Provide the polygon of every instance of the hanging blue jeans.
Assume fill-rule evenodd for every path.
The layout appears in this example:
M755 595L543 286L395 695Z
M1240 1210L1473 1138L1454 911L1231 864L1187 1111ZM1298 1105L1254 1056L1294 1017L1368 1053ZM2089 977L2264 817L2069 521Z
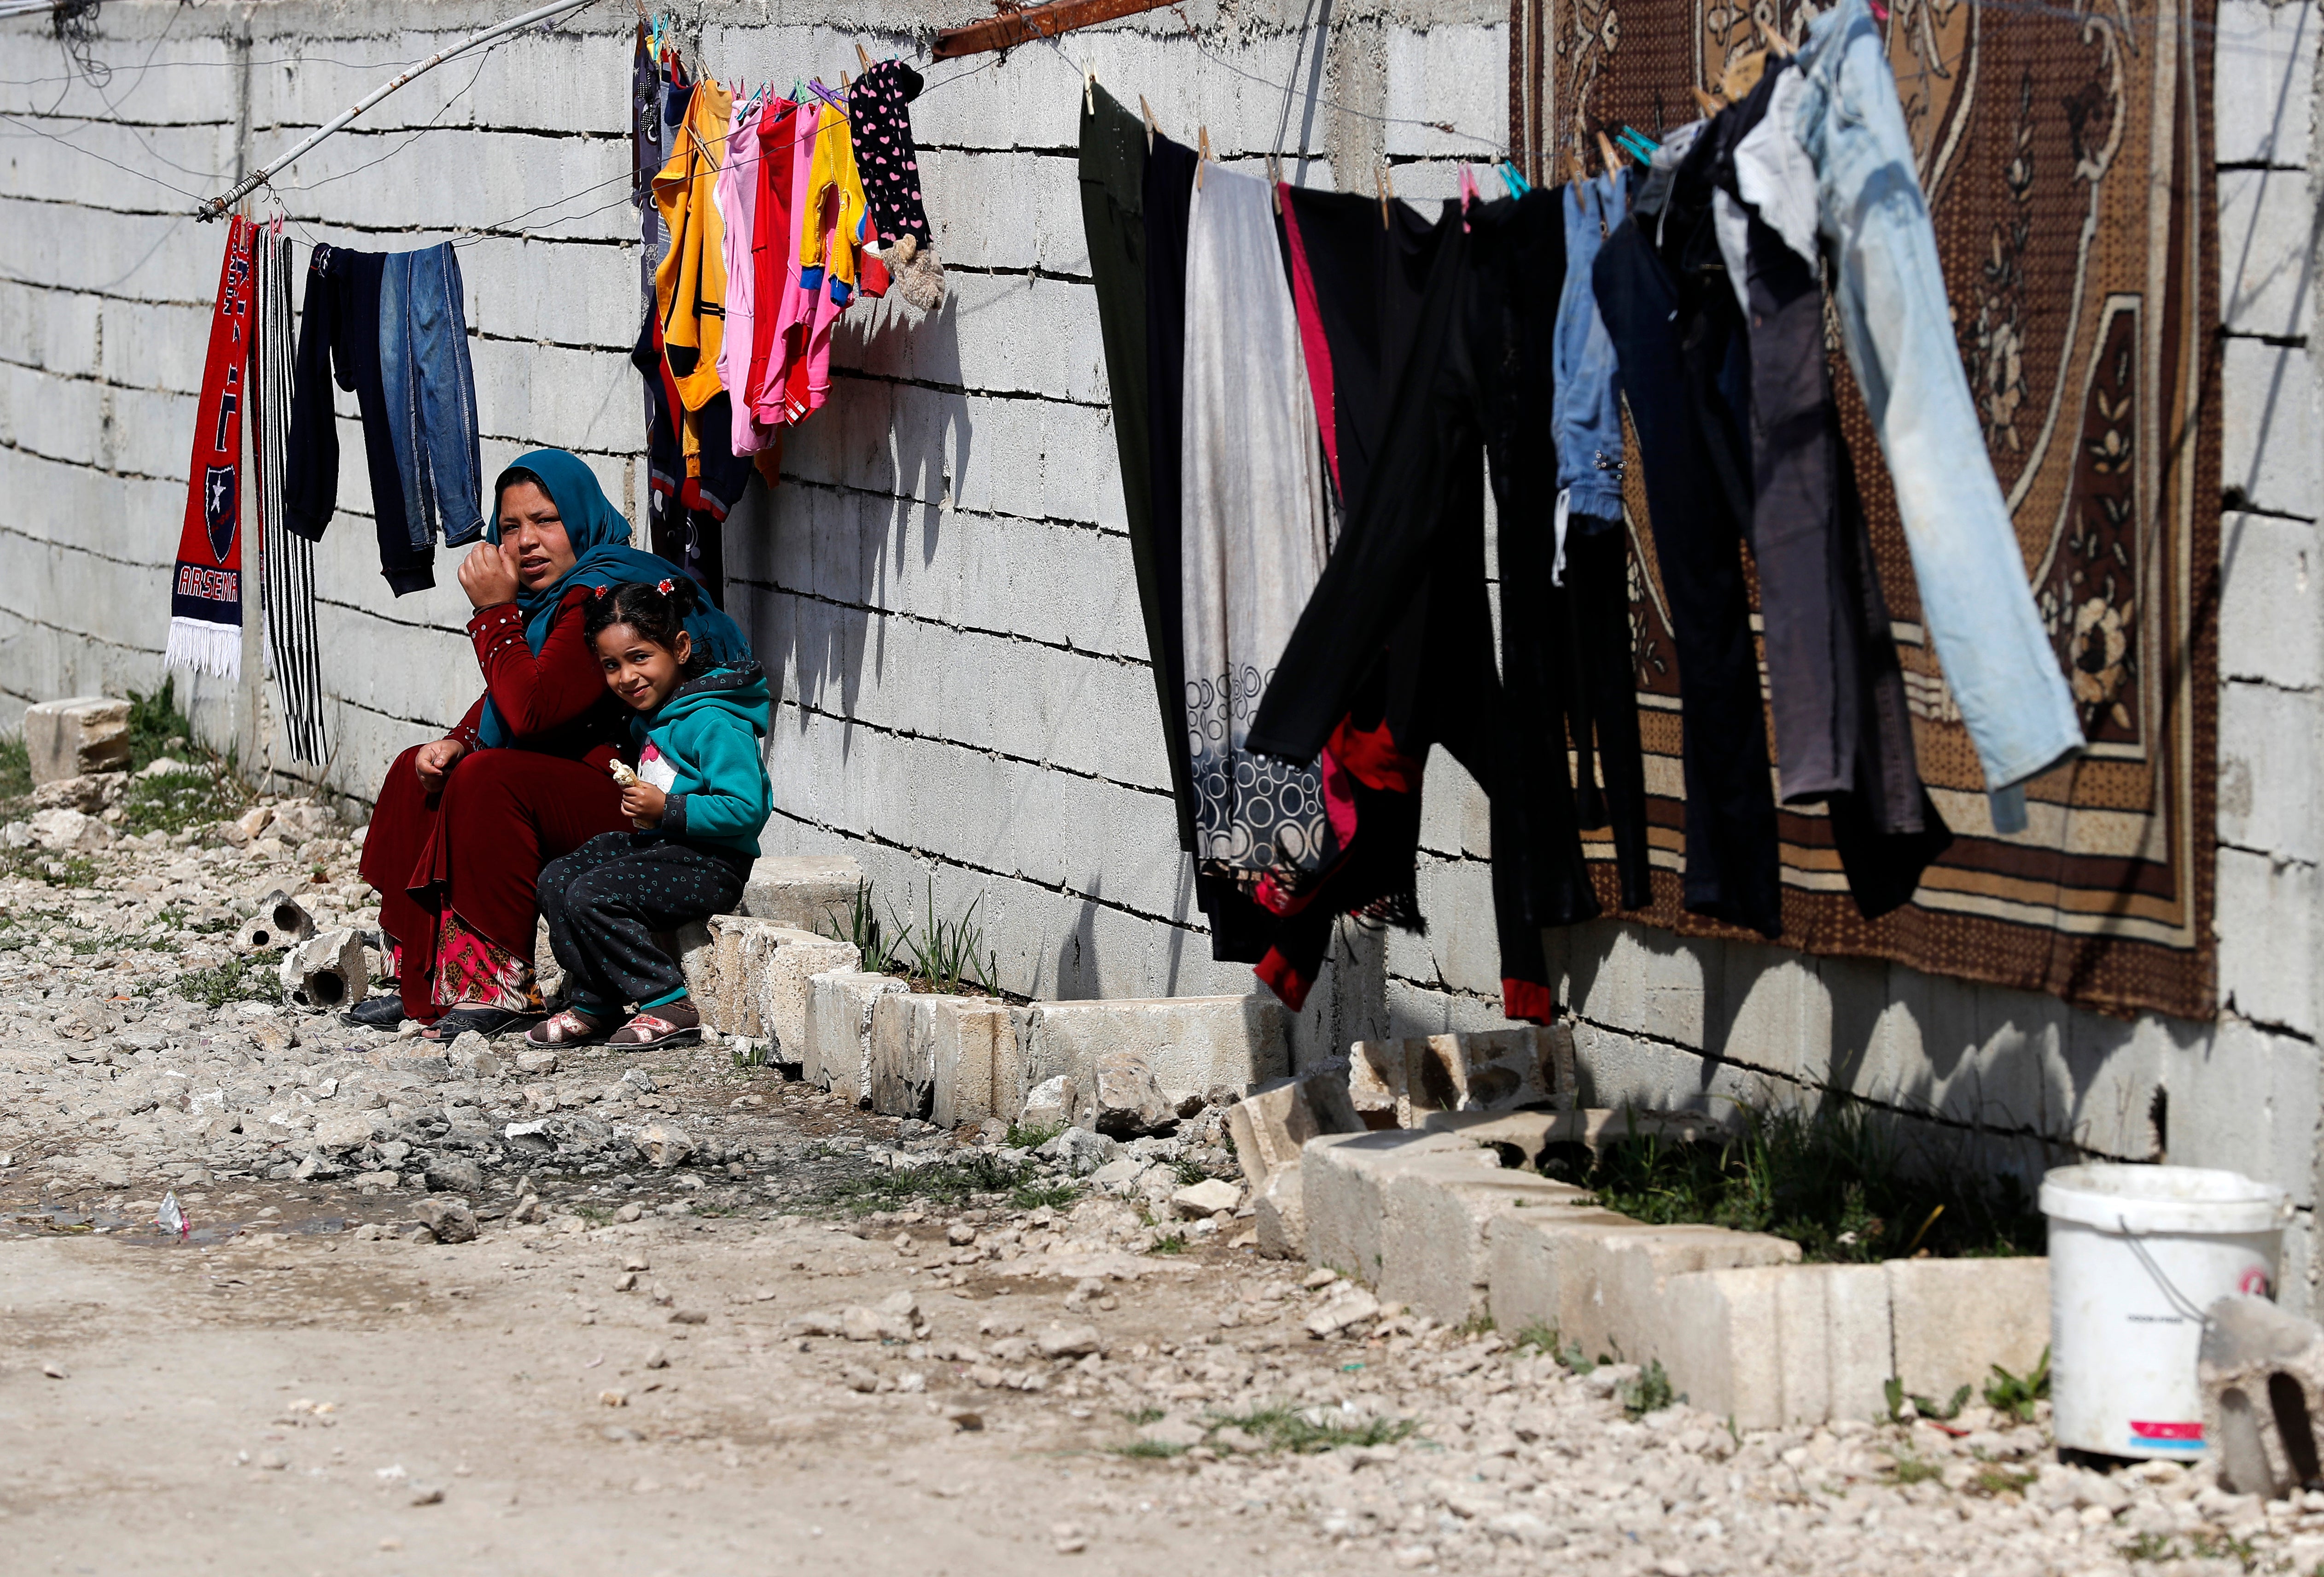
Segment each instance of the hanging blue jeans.
M1591 519L1577 529L1586 532L1622 519L1622 479L1626 453L1614 347L1592 292L1591 267L1606 236L1621 223L1628 209L1626 171L1567 186L1562 192L1566 263L1555 327L1553 420L1560 489L1568 490L1571 515Z
M459 545L480 538L484 529L475 384L467 345L460 269L452 246L449 243L418 251L385 254L382 276L379 326L382 381L404 500L410 541L415 549L429 548L439 526L446 545Z
M1816 170L1821 230L1835 263L1834 294L1847 353L1889 468L1920 593L1924 622L1985 773L2000 831L2023 826L2022 798L1999 794L2072 756L2085 742L2059 659L2034 604L2024 555L1989 460L1956 342L1934 235L1886 54L1866 0L1845 0L1812 23L1801 59L1806 80L1795 130Z

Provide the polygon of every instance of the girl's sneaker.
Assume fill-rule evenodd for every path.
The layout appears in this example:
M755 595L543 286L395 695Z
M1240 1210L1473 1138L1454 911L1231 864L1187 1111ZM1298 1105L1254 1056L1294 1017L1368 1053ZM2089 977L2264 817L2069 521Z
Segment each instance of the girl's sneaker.
M617 1048L640 1049L671 1045L698 1043L701 1038L700 1016L690 998L682 998L650 1010L641 1010L608 1038L607 1044Z

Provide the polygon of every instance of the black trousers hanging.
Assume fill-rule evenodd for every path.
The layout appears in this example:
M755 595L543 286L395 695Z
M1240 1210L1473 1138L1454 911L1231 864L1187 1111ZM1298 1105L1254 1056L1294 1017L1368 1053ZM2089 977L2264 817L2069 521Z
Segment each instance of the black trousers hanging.
M687 993L684 970L654 942L654 935L732 911L740 899L753 860L748 854L691 844L642 831L602 834L543 868L537 890L554 955L571 979L568 994L573 1006L594 1016L612 1015L629 1002L650 1008Z
M1567 728L1576 753L1575 805L1578 825L1584 828L1609 827L1614 844L1619 905L1627 910L1646 908L1652 899L1646 789L1629 604L1629 541L1627 522L1575 516L1569 521L1564 585L1546 595L1567 635L1558 688L1564 703Z
M1678 283L1633 218L1625 220L1602 248L1593 266L1593 286L1618 359L1623 388L1637 435L1657 558L1670 610L1680 676L1686 859L1682 890L1688 909L1775 936L1782 932L1777 836L1766 735L1741 560L1742 531L1702 429L1687 361L1716 365L1725 346L1681 342L1683 307Z

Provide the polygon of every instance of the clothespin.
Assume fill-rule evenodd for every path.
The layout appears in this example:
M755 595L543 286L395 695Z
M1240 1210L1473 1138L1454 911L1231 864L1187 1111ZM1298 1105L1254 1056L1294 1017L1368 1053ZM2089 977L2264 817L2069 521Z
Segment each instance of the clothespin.
M844 71L840 72L841 91L844 95L850 89L851 84L848 74Z
M872 63L862 45L858 42L854 46L861 69L867 72L871 69Z
M1870 0L1870 9L1876 20L1885 25L1889 20L1889 12L1887 6L1879 0Z
M1093 68L1084 62L1084 95L1085 113L1094 115L1093 93L1095 79Z
M1206 124L1198 127L1198 163L1195 185L1197 190L1201 189L1205 167L1213 159L1212 150Z
M1512 198L1521 198L1532 190L1532 185L1510 159L1502 159L1497 165L1497 171Z
M1620 168L1615 145L1602 129L1596 132L1596 141L1601 158L1604 173L1611 174Z
M1693 86L1692 91L1696 101L1705 116L1716 115L1725 106L1723 100L1699 86Z
M1649 161L1659 150L1659 144L1626 123L1616 134L1624 147L1636 156Z
M1139 102L1144 122L1149 154L1151 153L1157 127L1155 116L1146 98L1141 94Z
M1283 212L1282 184L1278 159L1276 154L1270 152L1268 156L1267 162L1269 189L1275 211L1279 215Z
M1384 230L1392 229L1389 205L1394 194L1391 177L1383 164L1376 174L1376 189L1379 195L1381 216Z
M1773 28L1765 20L1759 20L1756 24L1765 43L1780 58L1789 59L1795 51L1794 46L1781 32Z

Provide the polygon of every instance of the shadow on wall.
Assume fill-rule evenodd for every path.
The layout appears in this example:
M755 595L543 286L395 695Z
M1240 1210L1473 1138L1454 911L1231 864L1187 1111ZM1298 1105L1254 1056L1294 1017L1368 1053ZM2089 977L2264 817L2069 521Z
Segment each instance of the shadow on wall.
M1728 1100L1785 1103L1839 1092L1960 1134L1987 1167L2035 1176L2043 1167L2083 1156L2233 1167L2262 1176L2273 1170L2272 1129L2305 1131L2315 1117L2315 1082L2273 1065L2309 1050L2246 1028L2161 1019L2116 1019L2071 1007L2054 998L1938 976L1876 960L1813 957L1767 945L1689 939L1640 926L1602 920L1552 938L1563 952L1560 997L1575 1010L1585 1098L1591 1104L1714 1105ZM2251 1047L2222 1046L2232 1030L2255 1040Z
M754 484L728 526L729 610L744 622L760 659L771 676L790 675L799 702L819 710L853 716L868 660L876 678L885 655L873 636L891 556L900 563L917 526L921 567L933 562L940 546L955 476L964 474L973 451L973 426L962 383L957 295L948 295L938 311L913 323L898 309L882 309L868 323L844 318L835 335L834 397L786 456L785 483L775 490ZM881 378L848 376L846 368L898 364L908 357L915 383L936 384L936 420L898 421L896 383ZM794 458L804 458L813 469L802 477ZM825 698L834 684L839 689L835 706Z

